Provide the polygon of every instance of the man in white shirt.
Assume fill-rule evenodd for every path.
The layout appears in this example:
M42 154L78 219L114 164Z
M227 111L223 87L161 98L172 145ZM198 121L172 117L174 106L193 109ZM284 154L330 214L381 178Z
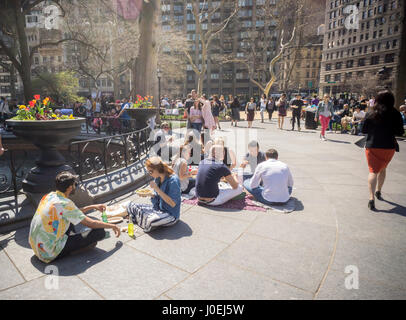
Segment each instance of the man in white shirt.
M259 164L258 165L252 178L244 181L244 186L246 190L254 196L256 200L267 205L271 205L277 203L286 203L290 198L292 192L293 182L293 178L288 166L284 163L278 160L278 152L274 149L269 149L266 153L266 161ZM259 186L262 179L263 186Z

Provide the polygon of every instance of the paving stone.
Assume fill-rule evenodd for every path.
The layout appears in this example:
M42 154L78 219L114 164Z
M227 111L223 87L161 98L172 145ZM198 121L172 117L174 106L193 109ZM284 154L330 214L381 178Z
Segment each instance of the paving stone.
M226 217L196 212L194 212L181 219L192 229L194 234L196 234L216 240L228 243L230 243L236 239L248 228L249 222L230 218Z
M193 208L191 212L195 212L209 214L218 216L222 216L228 218L236 219L250 222L251 221L255 220L256 216L257 218L258 211L239 210L231 209L227 209L223 208L202 206L197 205Z
M299 221L292 219L290 215L271 215L269 216L258 217L256 221L251 225L247 231L249 233L265 237L279 241L287 242L294 245L307 247L310 248L317 248L320 252L324 252L329 255L333 251L336 235L335 228L326 225L316 224L304 221ZM293 233L292 230L296 230Z
M189 272L194 272L207 263L225 248L227 244L205 237L193 232L186 223L180 221L174 226L157 230L143 236L134 241L129 242L126 244L161 260L171 264Z
M51 300L100 300L101 297L77 277L59 277L56 279L47 278L46 276L25 283L16 287L0 292L0 300L40 300L44 301ZM55 286L57 286L55 290Z
M25 282L25 281L13 264L7 256L4 250L0 246L0 271L1 269L0 278L0 291L4 290L4 289L12 287Z
M296 287L311 292L315 292L329 264L330 256L318 250L318 248L307 248L258 236L246 234L235 242L228 248L218 256L219 260L232 263L269 277L274 280L289 284ZM246 252L252 252L248 257Z
M359 274L358 284L355 288L350 286L355 284L350 277L354 275L353 271L351 270L346 274L344 270L340 271L332 270L328 274L326 280L320 290L316 299L321 300L404 300L406 297L406 291L403 289L390 287L387 283L380 283L366 278ZM347 283L348 289L346 286L346 278L348 285Z
M284 299L312 299L312 294L285 284L274 281L262 276L226 263L219 261L213 261L186 280L178 285L167 293L168 296L174 299L211 300L221 300L225 298L232 300L253 300Z
M333 263L330 269L342 272L348 266L356 266L359 271L359 275L367 279L384 283L387 287L397 287L406 290L406 275L405 271L406 259L405 250L393 247L381 246L367 242L362 242L352 238L341 236L339 239Z
M106 299L152 299L162 294L184 279L189 274L178 269L150 256L133 249L125 245L113 255L99 263L92 266L79 276L83 280Z

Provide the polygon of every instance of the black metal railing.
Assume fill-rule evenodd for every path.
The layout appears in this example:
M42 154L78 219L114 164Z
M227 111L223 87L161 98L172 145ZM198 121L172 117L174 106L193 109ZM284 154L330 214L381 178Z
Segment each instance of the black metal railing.
M17 215L19 211L19 204L18 197L22 188L22 181L29 169L23 166L28 158L28 154L26 150L6 150L0 159L0 220L7 220L10 216L10 211L14 212L14 215Z
M118 134L123 134L128 133L135 130L136 120L132 119L127 119L129 120L113 117L115 116L102 116L98 117L92 116L94 117L83 117L87 120L82 126L81 133L90 134L96 134L110 136Z
M152 145L150 138L151 129L147 127L143 129L126 133L86 140L83 140L71 142L69 146L67 159L74 170L79 176L81 181L94 177L102 175L106 175L121 168L127 167L141 160L144 155L147 155Z

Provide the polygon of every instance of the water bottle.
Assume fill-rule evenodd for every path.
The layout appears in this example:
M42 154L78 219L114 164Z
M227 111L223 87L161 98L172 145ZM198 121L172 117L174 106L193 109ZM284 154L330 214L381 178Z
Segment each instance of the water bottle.
M129 215L128 231L129 238L130 237L134 237L134 225L132 221L131 215Z
M108 223L107 215L105 209L102 214L102 221L106 223Z

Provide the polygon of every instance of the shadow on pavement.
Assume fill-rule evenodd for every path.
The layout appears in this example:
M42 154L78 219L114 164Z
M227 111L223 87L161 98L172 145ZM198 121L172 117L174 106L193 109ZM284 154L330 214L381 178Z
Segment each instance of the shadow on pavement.
M106 251L98 248L90 249L87 251L73 255L66 256L60 259L57 259L48 264L41 262L34 254L31 258L31 263L36 269L42 273L50 275L51 273L47 267L49 266L56 267L58 272L58 276L74 276L80 274L84 272L89 268L107 259L111 256L123 246L123 242L118 241L115 248L109 251Z
M159 228L148 233L147 234L153 238L157 240L163 240L165 239L170 240L174 240L179 239L185 237L189 237L191 236L193 232L189 225L182 221L179 221L179 222L172 226Z
M387 200L383 199L382 201L394 206L395 207L389 210L381 210L377 209L377 212L385 213L396 214L406 217L406 207L403 206Z
M347 144L351 144L351 142L337 140L329 139L327 139L327 141L337 143Z

